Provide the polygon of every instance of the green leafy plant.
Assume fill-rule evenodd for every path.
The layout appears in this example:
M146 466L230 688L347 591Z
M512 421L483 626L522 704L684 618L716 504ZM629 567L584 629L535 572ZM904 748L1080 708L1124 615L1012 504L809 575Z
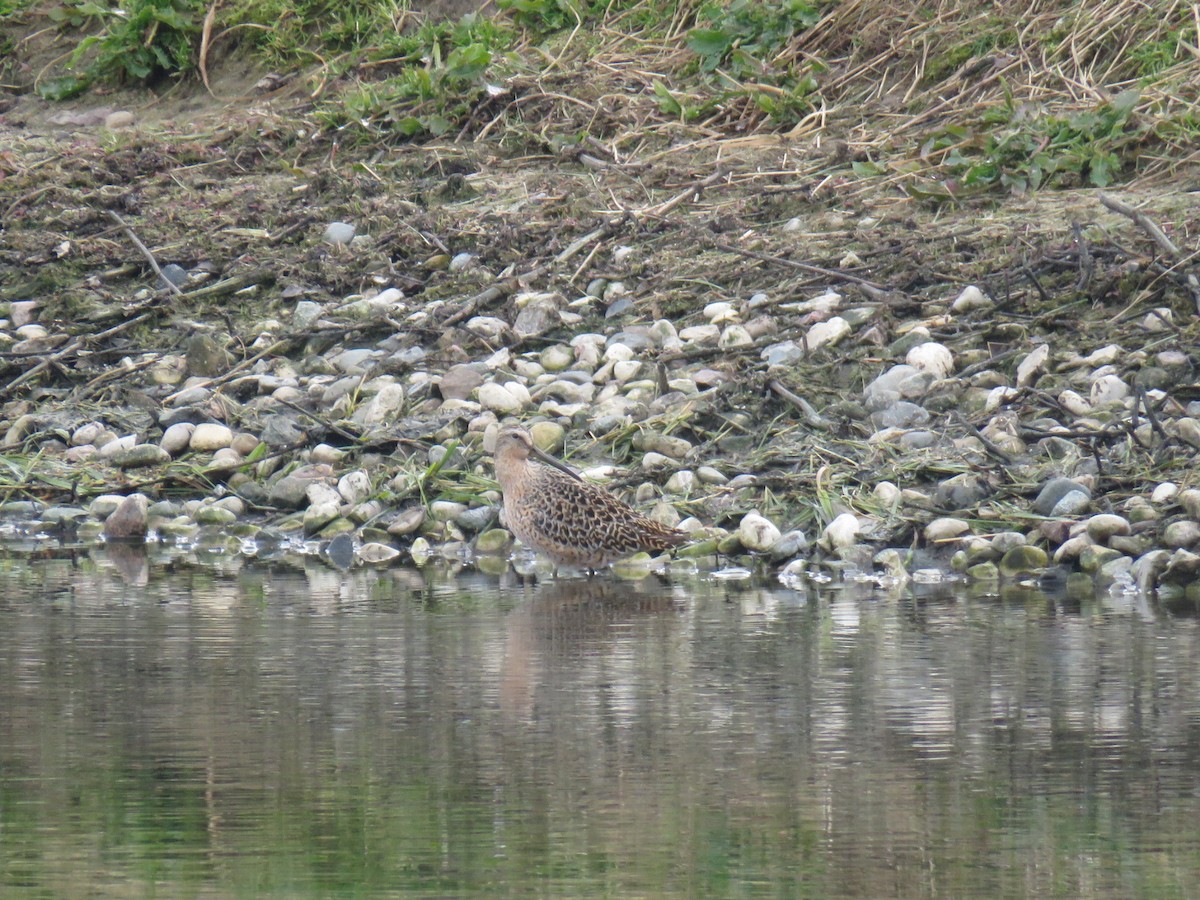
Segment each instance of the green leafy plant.
M109 10L92 1L78 4L67 11L63 24L73 24L77 16L103 20L103 32L84 38L71 56L73 66L90 57L81 79L85 81L107 77L145 81L188 72L194 67L194 47L199 35L198 15L199 7L189 0L125 0L121 6Z
M390 130L407 137L423 134L441 135L448 131L467 114L486 88L484 78L494 59L492 44L499 36L488 28L473 29L469 21L462 28L430 27L421 29L416 40L388 48L402 55L389 57L402 66L398 74L376 82L365 82L346 94L338 105L325 109L324 116L327 123L340 128L350 124L368 130Z
M1132 114L1139 98L1137 92L1122 93L1111 102L1065 116L1040 116L1008 105L986 116L983 129L948 125L924 143L921 154L927 158L941 155L940 168L966 190L1000 189L1019 194L1045 186L1053 187L1085 184L1103 188L1118 178L1125 161L1124 152L1141 134L1132 124Z
M690 31L686 39L687 46L696 56L699 75L719 91L713 103L746 96L761 110L776 121L793 122L812 109L810 97L819 87L814 72L820 71L818 64L778 66L776 62L795 35L819 21L819 7L804 0L776 0L764 3L753 0L734 0L730 3L710 3L701 8L699 17L705 24ZM659 91L660 105L670 101Z

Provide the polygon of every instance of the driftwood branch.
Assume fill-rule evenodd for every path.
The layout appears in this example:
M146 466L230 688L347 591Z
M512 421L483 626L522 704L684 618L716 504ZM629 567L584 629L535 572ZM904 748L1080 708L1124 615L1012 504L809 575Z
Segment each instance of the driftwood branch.
M1156 223L1143 213L1122 201L1101 193L1098 200L1107 208L1129 218L1140 227L1170 260L1174 264L1181 264L1184 260L1181 251ZM1179 272L1178 277L1191 296L1198 313L1200 313L1200 279L1192 272Z
M166 277L153 254L139 238L132 228L113 210L108 210L108 215L126 234L134 245L144 256L148 261L152 269L161 281L165 284L169 291L177 295L184 292Z

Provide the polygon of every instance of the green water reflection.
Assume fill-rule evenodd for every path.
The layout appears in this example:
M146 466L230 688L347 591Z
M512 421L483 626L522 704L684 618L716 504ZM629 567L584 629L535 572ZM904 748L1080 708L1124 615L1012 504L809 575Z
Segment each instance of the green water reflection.
M528 586L469 573L400 571L335 573L322 568L168 572L151 565L148 584L130 587L111 566L85 559L5 562L0 576L0 895L37 897L132 896L403 896L1000 897L1187 897L1200 881L1200 663L1197 622L1146 603L1098 599L1078 606L1030 592L1001 597L883 595L866 588L809 596L764 583L595 579Z

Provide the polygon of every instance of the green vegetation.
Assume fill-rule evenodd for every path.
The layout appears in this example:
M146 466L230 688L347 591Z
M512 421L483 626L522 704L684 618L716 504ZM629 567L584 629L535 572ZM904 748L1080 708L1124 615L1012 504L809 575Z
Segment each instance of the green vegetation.
M984 113L983 126L977 129L958 125L947 126L926 141L921 154L926 157L942 154L941 168L967 190L998 187L1017 194L1045 186L1060 187L1092 186L1105 188L1118 177L1124 163L1123 150L1141 137L1140 130L1131 124L1131 115L1140 97L1132 90L1092 109L1061 117L1023 111L1010 102L1000 109Z
M846 144L838 175L858 184L882 177L898 181L914 195L939 200L1086 185L1101 187L1171 166L1197 134L1194 85L1200 81L1195 23L1186 9L1152 16L1130 0L1105 0L1089 11L1065 0L1030 16L962 1L937 11L827 0L497 0L494 15L470 14L453 21L412 9L408 0L232 0L216 7L202 0L75 0L42 9L30 0L0 0L0 72L14 73L13 52L28 35L52 35L32 85L49 100L74 96L97 84L158 84L207 76L225 59L240 57L292 76L290 82L312 97L316 123L362 141L480 134L557 146L592 138L661 142L801 131ZM896 35L920 32L921 41L897 42ZM1098 23L1125 22L1120 34Z

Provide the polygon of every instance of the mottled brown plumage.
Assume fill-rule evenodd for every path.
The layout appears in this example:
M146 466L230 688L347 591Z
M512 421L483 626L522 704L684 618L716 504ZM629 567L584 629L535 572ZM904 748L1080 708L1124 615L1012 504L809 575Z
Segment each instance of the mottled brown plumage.
M537 449L527 429L512 425L501 428L494 452L496 475L503 493L506 525L524 544L547 555L556 565L565 564L594 569L643 551L667 551L684 541L687 536L640 514L602 488L586 482L559 461Z

